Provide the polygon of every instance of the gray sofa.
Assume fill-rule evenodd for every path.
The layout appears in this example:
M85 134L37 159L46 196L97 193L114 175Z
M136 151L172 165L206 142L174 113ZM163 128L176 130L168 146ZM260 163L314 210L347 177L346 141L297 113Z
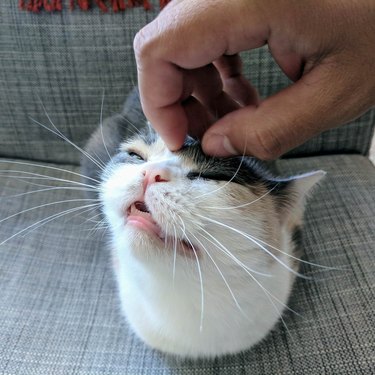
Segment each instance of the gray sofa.
M284 317L289 333L281 323L256 347L239 355L198 362L173 358L148 348L132 333L121 315L109 259L105 229L97 225L92 214L74 208L86 204L79 185L61 180L79 181L79 151L35 122L52 128L48 116L60 131L79 146L83 146L99 122L102 97L104 92L103 116L107 117L120 110L125 97L137 81L131 41L137 30L157 15L158 5L153 1L153 9L147 12L142 8L133 8L121 13L102 13L96 8L86 12L67 9L69 1L63 1L64 9L60 12L35 14L17 9L17 0L3 0L0 5L0 323L0 374L91 374L356 374L372 374L375 368L374 282L375 244L375 168L366 157L374 127L374 111L367 113L352 123L319 136L293 151L277 162L277 167L285 174L324 168L329 174L310 201L306 214L303 243L305 260L346 270L324 272L316 267L304 266L301 271L312 280L297 280L289 304L300 316L286 311ZM246 74L265 96L290 84L270 58L266 47L243 55ZM70 209L66 215L58 216L61 211Z

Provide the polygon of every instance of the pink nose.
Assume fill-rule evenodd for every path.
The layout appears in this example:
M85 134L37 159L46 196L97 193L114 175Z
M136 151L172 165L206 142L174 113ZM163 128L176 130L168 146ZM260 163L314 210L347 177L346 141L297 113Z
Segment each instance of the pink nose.
M151 168L144 171L143 170L144 179L143 183L144 191L150 185L154 183L161 182L169 182L170 180L170 172L165 168Z

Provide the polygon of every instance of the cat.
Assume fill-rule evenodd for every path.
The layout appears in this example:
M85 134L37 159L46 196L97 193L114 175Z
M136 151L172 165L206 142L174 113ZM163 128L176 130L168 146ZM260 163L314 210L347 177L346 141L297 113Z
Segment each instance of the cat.
M150 127L142 112L136 88L126 101L123 112L106 120L93 134L86 147L86 152L101 161L99 166L86 159L82 160L82 174L93 180L99 180L97 187L104 217L110 228L110 243L114 273L116 277L122 310L133 331L148 345L161 351L183 357L212 357L240 352L251 347L265 337L282 317L295 277L298 273L300 237L305 203L308 194L324 175L324 171L316 171L289 178L274 178L260 161L250 157L213 158L204 154L198 141L188 138L180 151L170 152L162 140Z

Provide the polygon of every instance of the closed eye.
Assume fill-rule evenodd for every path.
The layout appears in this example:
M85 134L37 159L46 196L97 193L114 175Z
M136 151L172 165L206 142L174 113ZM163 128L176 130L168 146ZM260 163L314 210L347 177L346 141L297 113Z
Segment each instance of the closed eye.
M198 172L192 171L194 172L189 172L186 177L191 180L202 179L209 180L222 181L226 181L239 182L235 180L237 179L232 177L234 176L232 175L231 175L223 173L212 172L208 171L202 172Z
M139 154L133 151L129 151L128 154L130 157L136 159L140 161L145 161L145 159Z

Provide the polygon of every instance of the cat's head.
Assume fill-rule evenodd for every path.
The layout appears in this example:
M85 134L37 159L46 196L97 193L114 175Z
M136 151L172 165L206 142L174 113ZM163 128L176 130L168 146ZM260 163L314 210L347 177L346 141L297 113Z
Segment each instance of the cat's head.
M203 153L198 142L188 139L180 151L170 152L162 140L151 129L143 131L120 144L118 151L112 158L101 177L100 196L103 206L103 210L114 236L117 248L123 246L124 250L130 252L139 259L148 260L155 257L164 264L176 263L176 258L200 259L215 262L225 263L231 260L233 256L242 263L249 254L253 257L252 266L260 272L264 271L264 264L274 260L264 249L268 243L268 253L279 255L272 247L279 248L283 232L289 233L289 237L293 240L293 233L297 232L301 223L306 194L322 176L322 172L317 172L293 178L283 179L273 178L256 159L248 157L216 158L207 156Z

